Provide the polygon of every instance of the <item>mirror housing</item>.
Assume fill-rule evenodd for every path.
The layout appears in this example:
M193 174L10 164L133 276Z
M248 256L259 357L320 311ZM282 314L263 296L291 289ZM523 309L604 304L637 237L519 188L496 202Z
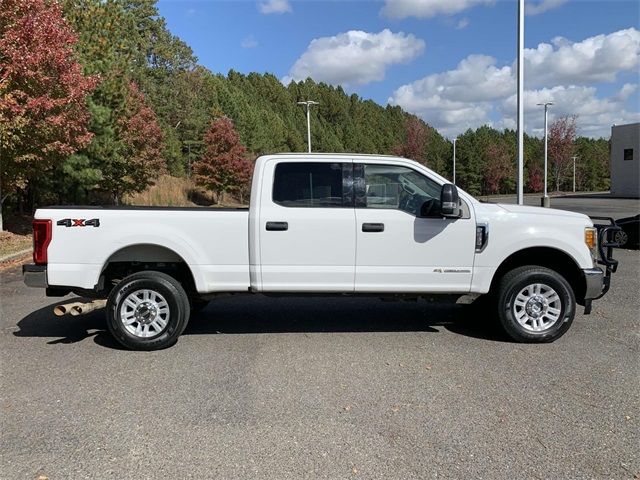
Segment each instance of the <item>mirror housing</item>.
M460 218L462 214L461 208L461 204L456 186L452 184L443 184L441 192L441 215L446 218Z

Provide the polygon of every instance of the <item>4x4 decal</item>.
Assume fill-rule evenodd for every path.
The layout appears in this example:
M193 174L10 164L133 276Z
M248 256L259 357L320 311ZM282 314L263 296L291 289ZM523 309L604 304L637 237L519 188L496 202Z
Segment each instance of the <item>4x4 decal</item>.
M100 227L100 219L88 219L90 220L82 219L63 219L56 222L58 226L73 227L83 227L87 226Z

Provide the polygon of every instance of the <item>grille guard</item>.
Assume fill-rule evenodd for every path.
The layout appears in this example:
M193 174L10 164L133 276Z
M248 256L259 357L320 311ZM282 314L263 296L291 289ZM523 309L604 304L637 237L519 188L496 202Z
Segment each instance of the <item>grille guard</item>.
M621 227L617 225L614 219L610 217L592 216L591 218L598 233L598 250L599 258L596 259L597 263L604 266L605 270L603 290L601 294L592 300L600 298L608 292L611 282L611 274L616 272L618 265L618 261L613 258L613 249L621 246L615 240L615 236L616 232L621 231ZM599 223L596 221L603 221L607 223Z

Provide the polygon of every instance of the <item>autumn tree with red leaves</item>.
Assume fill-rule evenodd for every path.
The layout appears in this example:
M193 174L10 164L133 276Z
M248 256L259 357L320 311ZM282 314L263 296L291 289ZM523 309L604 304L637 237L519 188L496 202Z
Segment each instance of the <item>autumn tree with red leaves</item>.
M555 180L556 191L560 191L562 179L571 163L571 157L574 150L574 144L576 137L577 125L576 121L578 117L574 116L563 116L554 121L550 126L548 134L548 156L553 168L553 172Z
M8 196L27 189L43 173L49 171L66 156L87 145L92 139L87 127L90 116L85 101L86 96L95 88L99 78L84 76L82 66L75 60L73 48L77 40L75 34L64 19L59 3L43 0L3 0L0 9L0 125L1 173L2 201Z
M220 117L212 122L204 137L205 153L199 160L194 163L193 168L195 173L194 178L197 184L206 187L215 193L219 202L225 192L233 192L240 193L247 188L251 180L253 165L247 158L246 149L240 142L239 136L231 120L227 117Z
M495 194L500 192L504 182L513 175L514 171L512 157L507 147L504 143L492 143L487 147L485 152L486 162L482 171L483 183L483 189L485 194Z
M538 192L543 191L544 183L543 173L543 169L536 163L534 163L529 166L528 170L528 174L526 186L529 192Z
M411 114L406 121L406 132L405 141L400 145L393 149L393 154L414 160L426 165L425 151L429 133L427 126L419 119Z

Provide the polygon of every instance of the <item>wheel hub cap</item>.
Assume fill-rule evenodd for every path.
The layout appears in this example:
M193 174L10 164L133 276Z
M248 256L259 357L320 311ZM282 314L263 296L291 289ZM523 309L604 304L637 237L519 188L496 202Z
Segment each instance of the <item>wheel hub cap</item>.
M552 327L560 319L561 309L561 299L555 290L546 284L535 283L524 287L516 296L513 306L513 313L517 321L525 330L537 333L545 331Z
M133 292L126 297L121 306L120 313L120 318L126 330L133 335L143 338L153 337L159 335L166 327L168 323L170 315L169 305L161 294L155 291L148 289L144 289Z

